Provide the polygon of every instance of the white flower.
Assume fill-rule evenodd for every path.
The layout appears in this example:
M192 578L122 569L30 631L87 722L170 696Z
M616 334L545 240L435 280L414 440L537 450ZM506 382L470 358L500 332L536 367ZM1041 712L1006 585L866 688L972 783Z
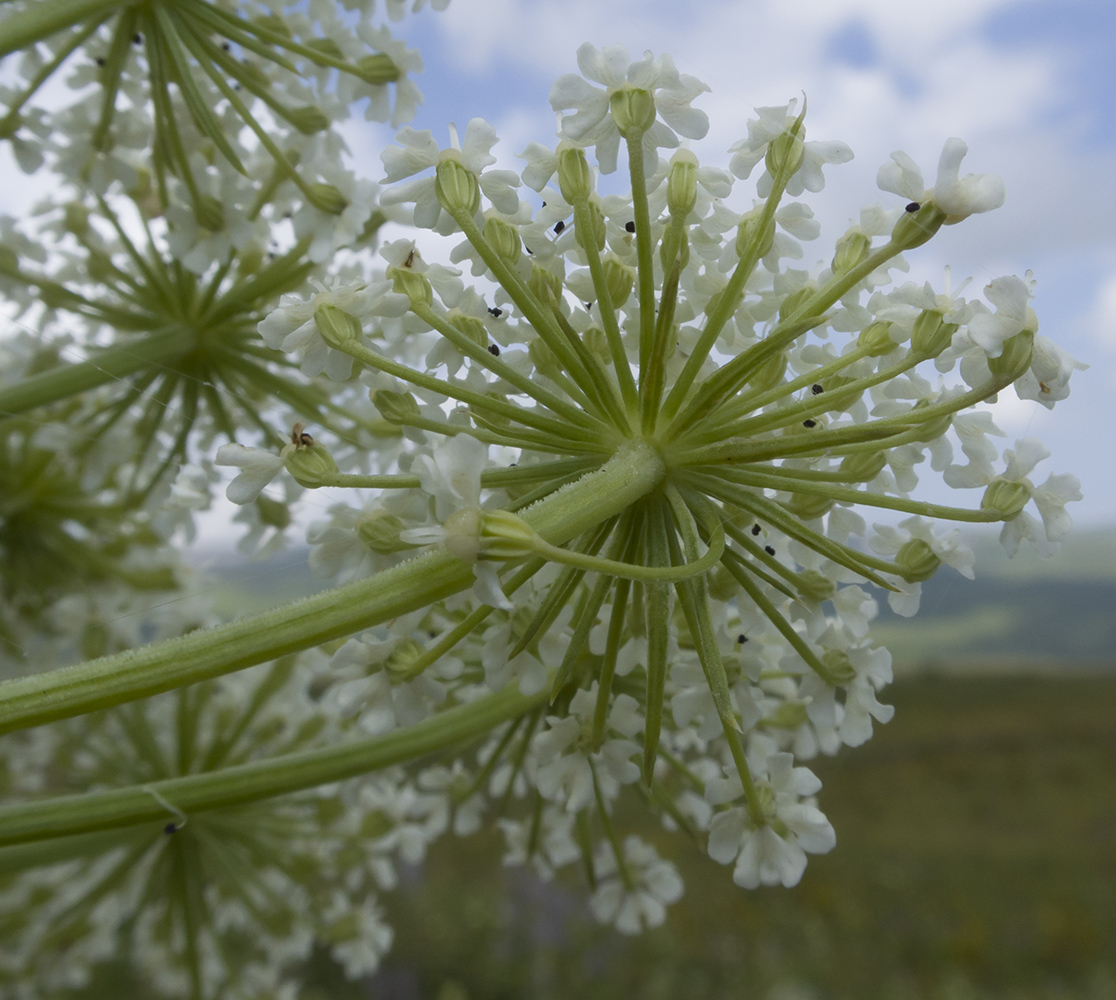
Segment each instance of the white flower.
M1029 271L1026 280L1013 275L996 278L985 287L985 296L996 308L995 315L983 310L970 317L967 328L970 339L983 349L988 357L995 358L1002 354L1004 341L1026 330L1036 331L1038 326L1037 318L1028 303L1032 296L1034 282Z
M391 184L436 166L445 159L455 159L477 176L480 189L498 211L512 215L518 210L519 200L514 189L520 185L520 178L512 171L484 169L497 161L490 151L498 139L495 130L485 119L473 118L469 122L459 146L456 129L451 125L451 148L440 149L429 130L417 130L406 127L397 133L398 146L390 146L380 155L386 171L385 183ZM381 201L384 206L415 202L414 224L422 228L436 228L443 211L436 194L434 175L393 187L384 192Z
M615 855L610 846L604 846L598 853L595 864L599 885L590 899L590 908L599 923L614 925L621 933L632 935L663 924L666 917L666 907L680 899L684 889L683 882L674 865L660 857L653 847L634 835L625 839L623 846L624 864L628 881L620 876Z
M1089 369L1089 365L1076 360L1065 350L1045 337L1037 334L1034 339L1031 368L1013 384L1019 399L1038 401L1048 409L1053 409L1055 403L1070 396L1069 381L1073 371Z
M959 138L951 138L946 141L940 158L935 186L931 191L925 188L921 171L910 156L900 151L892 153L892 162L884 165L878 170L877 183L880 189L894 193L920 204L930 199L947 215L946 224L957 223L970 215L992 210L1001 206L1006 198L1003 182L997 175L991 174L959 176L960 163L969 148Z
M787 752L767 755L761 769L754 768L760 786L771 794L765 809L765 823L757 828L752 822L746 808L739 806L715 815L711 823L708 847L709 856L723 865L736 861L733 878L740 887L749 888L780 883L789 888L799 882L806 866L806 853L826 853L836 845L835 832L824 815L814 806L812 797L822 785L810 769L793 766L793 756ZM715 804L728 791L740 794L739 776L720 783L710 782L708 795Z
M601 173L611 173L616 169L620 132L610 113L611 97L624 89L650 90L655 100L656 120L642 138L645 172L650 177L658 166L657 147L675 148L679 145L678 135L692 139L702 139L708 131L708 119L704 112L690 107L692 100L709 87L692 76L679 74L668 54L655 59L649 51L637 63L631 63L627 50L621 46L612 46L601 51L588 42L578 48L577 59L583 76L568 73L559 78L551 89L550 102L555 111L575 110L560 117L560 133L563 138L583 147L596 146L596 154ZM604 89L592 86L587 80L602 84Z
M229 484L226 490L226 498L239 506L253 502L284 466L286 461L282 455L233 443L220 446L214 461L214 465L235 467L242 470Z

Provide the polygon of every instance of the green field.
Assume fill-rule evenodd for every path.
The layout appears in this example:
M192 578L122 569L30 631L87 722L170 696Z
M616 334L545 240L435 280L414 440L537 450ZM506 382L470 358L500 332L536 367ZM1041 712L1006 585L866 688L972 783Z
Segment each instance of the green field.
M592 923L577 880L546 886L522 871L500 869L500 848L489 835L444 843L389 901L397 942L370 992L345 991L345 996L419 998L662 998L671 1000L755 997L770 1000L841 998L1116 998L1116 678L967 678L924 676L898 684L891 693L898 714L866 746L814 764L825 784L820 802L839 833L834 853L812 860L799 887L748 892L733 886L729 872L677 837L641 829L681 866L688 890L663 927L632 941ZM330 988L306 1000L342 996Z

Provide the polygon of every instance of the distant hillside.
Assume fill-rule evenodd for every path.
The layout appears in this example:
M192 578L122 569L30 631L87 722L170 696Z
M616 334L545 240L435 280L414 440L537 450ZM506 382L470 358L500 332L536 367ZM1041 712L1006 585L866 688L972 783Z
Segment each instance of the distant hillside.
M879 641L890 648L900 669L972 667L1016 669L1022 667L1116 668L1116 528L1074 532L1054 559L1042 560L1028 547L1009 561L998 541L998 530L971 530L966 538L977 554L976 580L970 581L946 567L924 585L920 613L913 619L899 618L886 605L886 595L878 594L882 610L873 630ZM261 611L318 591L325 586L308 569L305 549L293 549L267 562L251 563L227 552L202 554L198 561L207 581L203 585L221 610L231 616Z

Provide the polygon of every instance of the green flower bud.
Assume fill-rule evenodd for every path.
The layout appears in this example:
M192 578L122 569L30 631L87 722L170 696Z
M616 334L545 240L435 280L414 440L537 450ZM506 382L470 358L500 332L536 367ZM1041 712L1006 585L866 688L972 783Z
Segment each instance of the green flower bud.
M847 684L856 679L857 673L847 653L841 650L827 650L820 660L826 668L833 683L840 685Z
M485 221L483 229L483 235L485 239L492 247L501 260L510 265L516 264L520 259L522 252L522 243L517 229L508 223L496 218L490 218Z
M493 559L514 559L532 555L537 551L540 539L536 531L525 521L514 513L504 510L484 511L481 529L482 553L483 557Z
M315 442L308 445L300 445L287 452L285 459L286 468L298 484L307 488L317 488L339 471L336 463L326 448Z
M79 238L84 237L89 229L89 210L79 202L74 201L65 204L63 216L65 228Z
M201 195L195 203L194 208L198 224L203 228L211 232L217 232L222 230L224 226L224 212L222 203L212 195Z
M769 143L765 159L765 165L768 172L772 177L781 177L788 179L798 170L804 160L804 141L805 129L800 126L797 130L784 132Z
M575 239L578 245L586 249L594 246L598 253L604 250L606 242L606 223L602 212L598 205L591 202L587 207L589 227L577 226L574 233ZM592 240L592 244L587 244L587 240Z
M578 205L588 200L594 189L592 172L583 149L566 146L559 150L557 174L561 193L566 202L571 205Z
M541 338L537 337L528 344L528 354L536 370L541 374L547 377L554 378L563 374L563 368L556 356L546 343Z
M830 498L822 495L795 493L785 505L788 510L802 520L812 520L822 516L832 508L834 501Z
M620 134L626 138L639 138L651 128L655 121L656 109L653 95L650 91L638 88L625 88L612 94L610 101L610 112Z
M372 515L358 524L357 533L363 544L372 551L382 554L390 554L410 549L415 547L399 538L404 526L401 519L384 511L375 511Z
M770 252L774 240L775 230L775 223L773 218L769 220L766 226L762 226L762 208L757 208L746 214L740 220L736 241L736 251L739 258L745 258L754 250L755 258L761 258Z
M398 81L403 74L387 55L380 54L362 57L355 65L356 75L365 82L376 86Z
M286 504L269 497L265 493L260 493L254 502L262 524L282 530L288 527L291 521L290 509Z
M1002 351L999 357L988 359L988 365L994 377L999 380L1014 381L1023 375L1030 367L1032 358L1034 334L1029 330L1024 330L1003 342Z
M814 293L815 289L807 285L792 292L785 297L779 308L779 322L784 322L798 313L801 308Z
M264 247L257 242L253 240L237 254L237 274L243 276L253 274L258 271L264 261L265 255Z
M671 215L686 217L695 208L697 197L697 182L698 160L690 150L679 150L672 158L667 180L667 208Z
M857 343L858 349L864 351L871 357L879 357L890 353L899 345L890 337L889 333L892 323L885 321L875 321L863 329L859 335Z
M787 365L787 355L781 352L767 359L757 370L749 380L749 386L756 391L764 391L778 385L783 379Z
M527 282L528 286L537 299L543 303L548 303L552 299L556 301L561 301L563 288L563 283L561 277L532 262L531 275Z
M290 110L286 114L287 119L300 133L308 135L317 133L329 128L331 123L330 119L320 108L310 105Z
M264 91L269 88L272 82L261 64L248 61L243 61L238 64L238 72L247 78L246 83L249 87L253 86Z
M838 240L831 266L834 276L843 275L851 271L865 261L869 257L871 242L870 238L861 231L853 229L847 233Z
M923 310L914 322L911 337L911 346L914 351L928 358L935 358L950 345L954 334L958 329L958 325L945 322L942 313L931 310Z
M421 305L430 306L433 302L433 291L428 279L423 275L409 268L392 267L388 273L392 280L394 291L407 296L413 305Z
M952 414L945 414L923 421L922 431L915 440L922 442L928 442L936 440L946 433L952 425ZM919 419L919 410L927 405L920 401L912 410L908 417L916 421Z
M478 212L481 204L479 182L477 176L459 161L450 155L438 162L435 178L435 192L439 202L452 216L462 214L472 217Z
M731 574L722 566L718 565L706 575L706 581L709 594L713 599L726 602L734 599L739 591L739 585Z
M824 574L817 570L809 569L797 574L796 588L803 597L811 602L818 603L831 600L836 591L836 585Z
M595 326L587 329L582 335L582 342L589 351L603 361L608 362L611 357L606 336L603 330Z
M307 200L317 209L328 214L339 215L345 210L349 203L340 190L333 185L322 183L314 183L309 186L306 192Z
M460 313L455 314L451 313L449 318L452 325L478 347L486 350L489 345L489 339L488 332L484 324L479 318Z
M370 393L371 400L385 420L396 425L412 424L421 416L419 407L413 396L409 393L383 389L378 389Z
M606 286L608 290L609 299L614 309L619 309L626 303L632 292L635 280L635 271L614 258L610 257L604 261L603 267Z
M896 562L901 568L901 574L904 580L911 583L920 582L930 579L941 565L941 560L934 552L928 543L921 539L913 538L902 545L896 556Z
M891 235L891 242L902 249L911 249L922 245L930 240L946 221L946 215L931 201L927 201L913 210L909 210L900 217L893 228Z
M868 482L874 479L883 469L887 462L887 457L884 451L876 452L862 452L849 455L842 460L839 470L844 480L848 482Z
M1030 500L1031 492L1026 483L996 478L987 487L981 502L981 510L998 512L1001 520L1010 521L1021 512Z
M340 308L331 304L323 303L316 307L314 313L315 326L328 346L344 351L352 345L360 343L362 336L362 327L358 319Z
M384 668L391 674L399 675L409 673L415 662L423 655L425 651L421 643L413 638L404 638L398 642L389 654L384 662Z

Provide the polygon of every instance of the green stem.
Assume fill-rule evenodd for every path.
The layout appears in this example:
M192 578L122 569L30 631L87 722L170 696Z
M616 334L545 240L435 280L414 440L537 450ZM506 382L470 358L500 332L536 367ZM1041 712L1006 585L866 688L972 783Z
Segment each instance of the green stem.
M524 697L514 685L498 693L440 713L409 728L328 747L256 761L209 772L186 775L147 784L0 807L0 847L151 822L165 822L168 814L164 801L186 815L258 801L357 776L416 759L473 739L510 720L520 717L546 702L549 689Z
M0 683L0 734L108 707L226 674L273 658L351 634L425 606L468 588L473 580L472 567L440 549L376 575L265 613L86 663ZM587 474L523 512L523 517L551 544L562 544L623 510L657 486L665 471L657 451L642 442L626 446L598 470Z
M125 6L123 0L50 0L50 2L37 2L3 20L0 44L0 58L44 40L57 32L87 20L97 18L106 19L118 8Z
M636 238L638 293L640 314L639 355L641 389L643 380L646 376L655 330L655 285L653 251L651 241L650 220L641 134L626 137Z
M89 360L49 369L0 390L0 414L9 417L68 398L112 381L124 378L147 366L163 364L180 356L193 347L193 343L184 343L183 329L177 328L112 347L97 353Z

